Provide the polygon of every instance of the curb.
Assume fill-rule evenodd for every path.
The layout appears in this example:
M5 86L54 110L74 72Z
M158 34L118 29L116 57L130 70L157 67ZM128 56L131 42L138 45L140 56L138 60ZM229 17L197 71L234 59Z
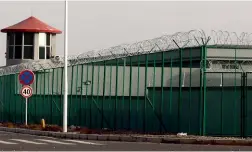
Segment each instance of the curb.
M34 135L41 136L46 136L58 138L71 139L90 140L107 141L111 141L132 142L148 142L152 143L181 144L188 144L219 145L233 145L252 146L252 139L219 139L221 138L216 139L196 138L197 137L192 138L184 137L150 137L135 135L137 136L121 135L107 135L93 134L89 134L67 133L60 132L44 131L34 130L18 128L14 128L0 127L0 131L10 132L17 133Z

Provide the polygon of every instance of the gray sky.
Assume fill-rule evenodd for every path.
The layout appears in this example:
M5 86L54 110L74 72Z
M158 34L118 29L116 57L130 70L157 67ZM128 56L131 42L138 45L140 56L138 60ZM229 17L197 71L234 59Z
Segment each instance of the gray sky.
M143 40L158 37L164 34L172 34L181 31L188 31L192 29L202 29L206 31L215 30L225 30L235 32L252 32L252 22L250 18L252 11L252 2L187 2L156 1L150 2L145 2L141 1L137 2L129 2L115 1L107 2L103 1L99 2L77 1L69 1L69 38L69 54L74 55L93 50L105 48L124 43L132 43ZM34 1L20 2L10 1L8 2L0 1L0 29L12 25L22 20L27 18L32 15L49 24L63 31L64 29L64 1L46 1L42 2ZM0 66L5 65L4 52L5 54L6 37L6 33L0 33L0 62ZM57 36L57 55L63 55L64 51L64 33Z

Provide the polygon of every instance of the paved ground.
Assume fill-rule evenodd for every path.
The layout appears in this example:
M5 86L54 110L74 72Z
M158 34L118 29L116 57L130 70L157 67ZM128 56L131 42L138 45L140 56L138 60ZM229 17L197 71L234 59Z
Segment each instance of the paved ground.
M89 151L94 150L98 151L105 150L113 151L114 150L128 151L132 150L139 151L149 151L154 150L159 151L178 150L183 151L181 150L193 151L191 150L200 151L207 150L216 151L223 150L227 151L242 150L247 150L251 151L252 147L246 146L224 146L202 145L189 145L169 144L165 144L143 143L135 143L119 142L99 141L95 141L73 140L59 139L55 138L45 137L29 135L18 134L14 133L0 132L0 150L7 151L7 150L24 151L58 151L82 151L87 150Z

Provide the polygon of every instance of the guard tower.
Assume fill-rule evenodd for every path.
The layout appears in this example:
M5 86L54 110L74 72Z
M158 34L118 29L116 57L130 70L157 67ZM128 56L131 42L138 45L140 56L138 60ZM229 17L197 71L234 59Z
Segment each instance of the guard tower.
M55 28L50 26L36 18L32 16L18 23L6 28L2 29L1 32L7 33L6 52L6 66L18 64L26 62L33 60L46 60L51 58L55 56L56 50L56 34L58 34L62 33L61 31Z

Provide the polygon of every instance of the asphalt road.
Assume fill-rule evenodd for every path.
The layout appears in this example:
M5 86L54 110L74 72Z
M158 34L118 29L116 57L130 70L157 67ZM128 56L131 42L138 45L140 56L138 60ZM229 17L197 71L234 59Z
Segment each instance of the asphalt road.
M144 143L136 142L138 143L126 142L114 142L106 141L74 140L60 139L54 138L37 136L20 134L14 133L0 132L0 150L5 151L14 151L12 150L19 151L76 151L112 151L116 150L121 151L150 151L154 150L159 151L169 151L173 150L182 151L186 150L189 151L207 151L205 150L214 151L221 151L219 150L232 151L242 150L245 151L247 150L252 151L252 146L228 146L206 145L191 145L187 144L183 145L179 144L162 144L148 143Z

